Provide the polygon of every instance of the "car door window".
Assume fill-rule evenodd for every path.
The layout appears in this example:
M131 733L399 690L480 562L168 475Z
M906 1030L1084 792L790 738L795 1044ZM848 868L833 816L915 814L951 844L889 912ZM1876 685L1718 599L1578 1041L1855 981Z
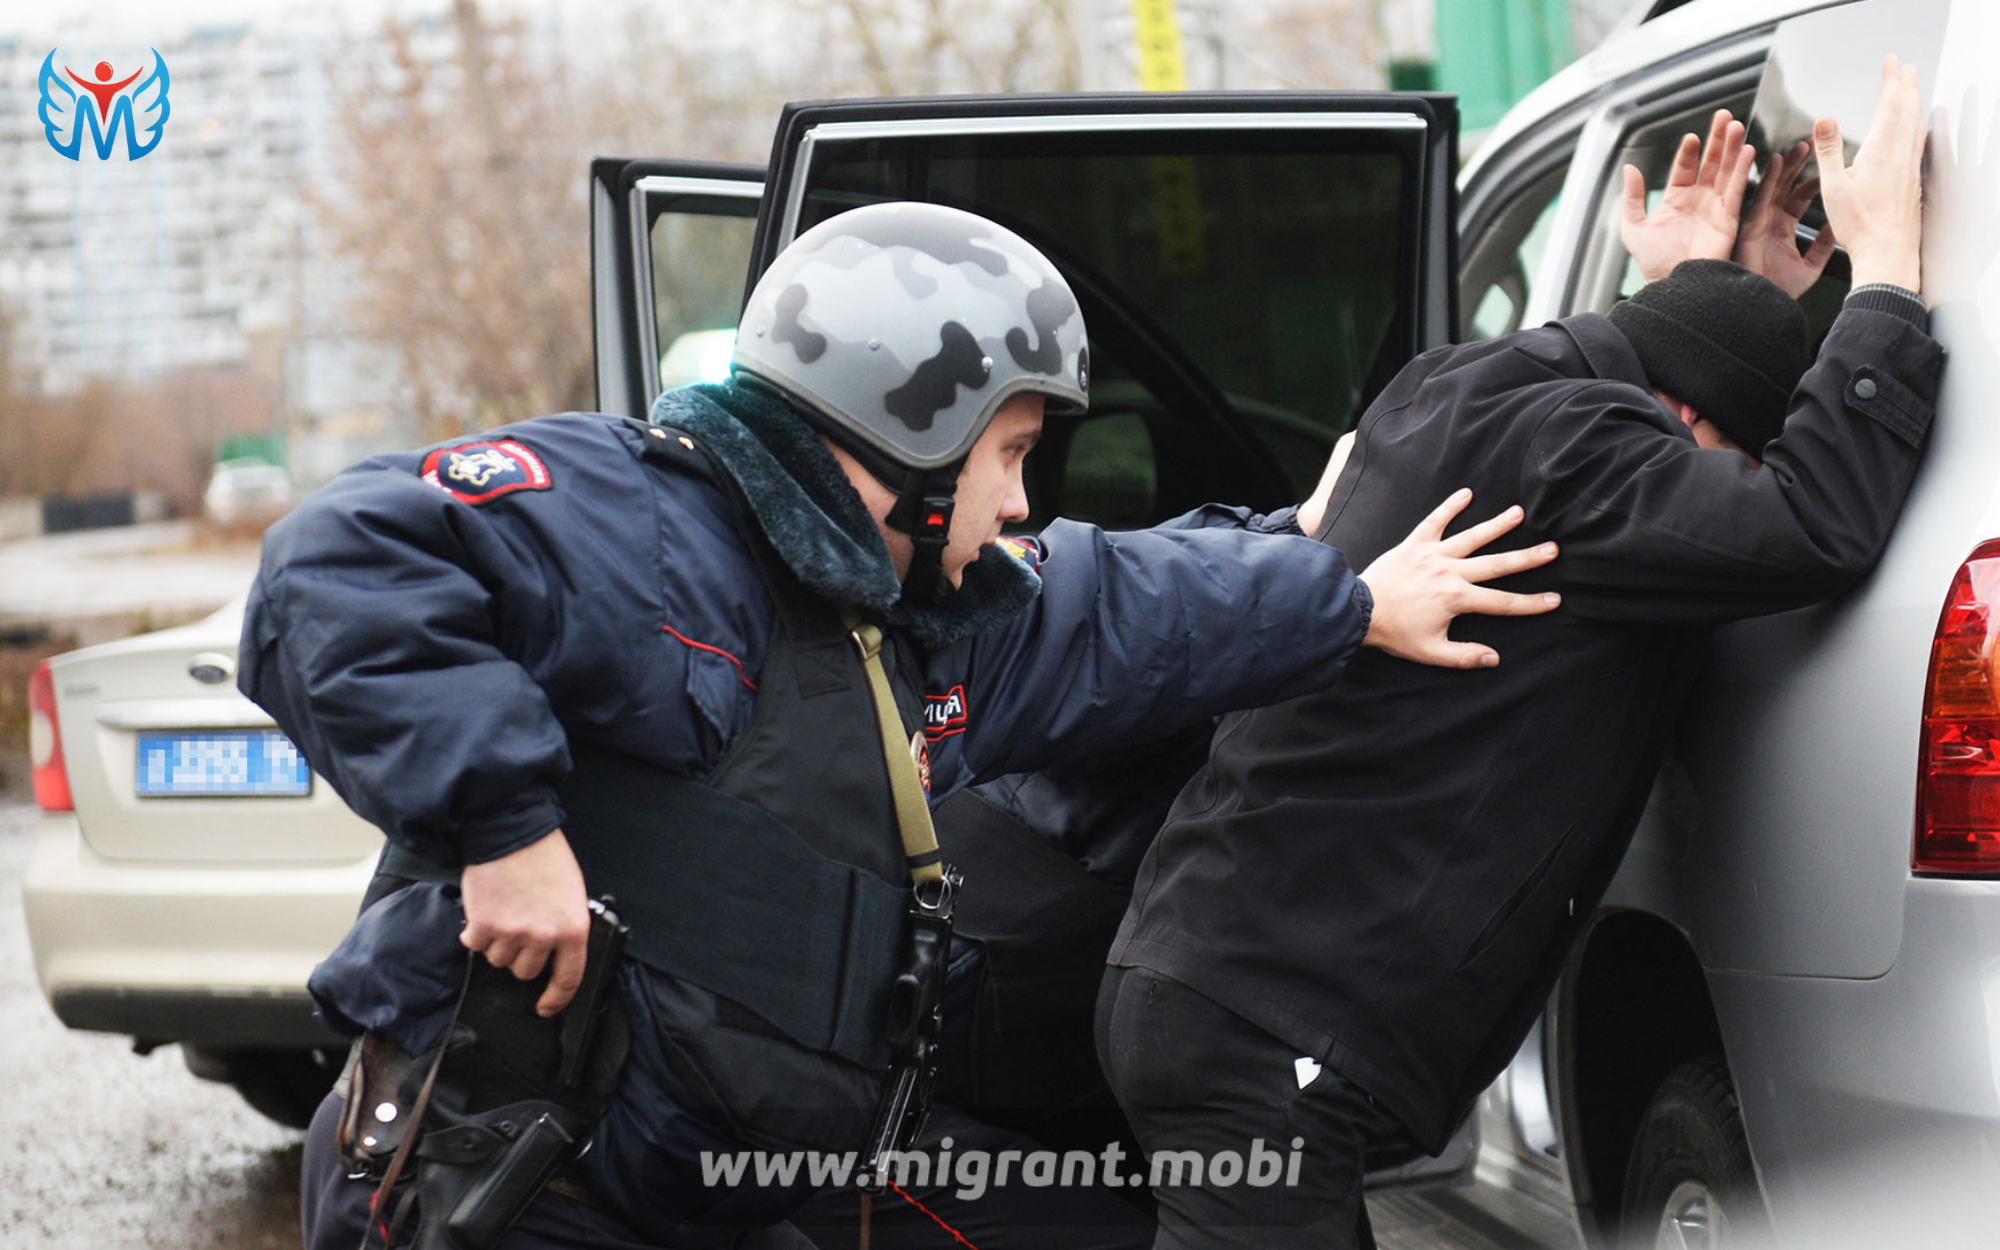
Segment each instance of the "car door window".
M1155 515L1158 492L1157 454L1146 419L1137 411L1117 411L1079 424L1069 442L1062 468L1064 498L1088 501L1095 523L1112 529L1144 527ZM1096 401L1113 410L1120 406L1116 399Z
M662 190L649 198L655 340L659 351L659 390L726 378L743 294L743 283L754 235L759 198Z
M1121 528L1147 524L1217 498L1269 509L1308 495L1334 444L1376 392L1423 343L1415 289L1424 218L1424 124L1407 119L1382 129L1272 124L1260 120L1217 129L1185 125L939 133L937 127L814 142L791 229L795 234L857 204L905 197L946 203L988 216L1018 231L1051 256L1079 294L1092 342L1092 407L1081 422L1051 422L1028 469L1032 528L1059 514Z
M992 216L1025 234L1077 276L1093 343L1093 414L1144 431L1153 462L1154 501L1173 512L1217 495L1272 505L1309 494L1334 440L1350 427L1385 349L1400 366L1397 283L1403 248L1400 214L1405 164L1397 152L1305 152L1240 135L1217 139L1194 152L1103 151L1103 136L929 141L923 154L858 153L822 168L800 230L905 178L884 168L922 161L925 197ZM1041 464L1079 486L1112 479L1089 469L1074 476L1047 451L1085 452L1135 441L1079 431L1049 440ZM1103 499L1066 489L1043 510L1108 522L1133 496L1121 487ZM1200 412L1195 400L1202 390L1223 418ZM1037 474L1044 497L1055 483Z
M1869 125L1883 52L1892 50L1917 65L1926 88L1933 80L1948 7L1943 0L1870 0L1786 20L1756 65L1706 81L1659 83L1647 105L1629 110L1614 158L1600 173L1592 224L1569 311L1604 311L1639 289L1643 280L1618 239L1621 167L1636 164L1647 179L1649 208L1657 205L1676 144L1685 133L1705 134L1714 109L1724 106L1746 121L1762 167L1770 152L1809 136L1813 117L1828 112L1840 118L1851 158ZM1838 313L1851 281L1846 252L1838 250L1819 282L1800 299L1816 342ZM1801 222L1799 244L1807 245L1825 220L1816 203Z
M1830 326L1851 285L1851 271L1846 251L1840 250L1831 258L1819 281L1800 297L1801 306L1806 311L1811 339L1816 343ZM1645 284L1637 264L1627 255L1624 262L1617 294L1618 299L1628 298ZM1817 232L1813 226L1801 223L1798 244L1802 249L1810 245ZM1648 212L1659 205L1663 192L1656 188L1648 191ZM1754 182L1749 194L1754 195L1756 190Z
M1567 164L1564 160L1536 177L1492 217L1479 237L1466 241L1461 278L1461 338L1467 340L1491 339L1520 329L1532 288L1540 271L1560 200Z
M1736 117L1746 116L1753 98L1759 65L1731 74L1719 82L1694 85L1670 94L1656 106L1632 112L1610 160L1600 172L1596 204L1577 283L1569 312L1604 312L1639 289L1644 281L1620 239L1619 227L1622 211L1622 168L1628 164L1638 167L1648 189L1648 211L1659 204L1674 155L1684 134L1706 135L1714 110L1727 107Z

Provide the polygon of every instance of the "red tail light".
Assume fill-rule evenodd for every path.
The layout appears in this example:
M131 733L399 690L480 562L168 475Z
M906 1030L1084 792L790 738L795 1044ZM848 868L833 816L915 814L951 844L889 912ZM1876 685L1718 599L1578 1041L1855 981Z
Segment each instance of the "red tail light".
M28 689L32 775L35 798L40 807L49 811L74 811L62 748L50 665L45 659L33 670Z
M2000 539L1981 544L1956 573L1936 632L1929 671L1922 731L1914 867L1917 872L1956 875L2000 875L2000 651Z

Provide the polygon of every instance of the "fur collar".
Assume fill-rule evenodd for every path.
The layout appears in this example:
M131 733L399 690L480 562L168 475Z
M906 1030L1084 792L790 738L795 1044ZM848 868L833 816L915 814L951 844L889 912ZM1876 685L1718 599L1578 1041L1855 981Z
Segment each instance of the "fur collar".
M819 434L777 397L732 381L666 392L654 403L652 422L677 427L699 437L740 487L756 523L781 558L807 588L836 604L869 610L910 631L923 646L933 650L997 626L1026 607L1041 590L1037 573L997 547L988 547L965 572L961 587L938 605L906 604L881 532Z

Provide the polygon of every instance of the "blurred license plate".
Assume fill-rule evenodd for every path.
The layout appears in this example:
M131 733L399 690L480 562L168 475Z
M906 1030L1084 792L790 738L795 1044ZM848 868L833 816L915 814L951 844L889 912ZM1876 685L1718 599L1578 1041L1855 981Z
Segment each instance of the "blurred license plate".
M232 796L297 796L311 793L311 771L299 751L281 732L265 731L142 733L138 735L136 790L139 797Z

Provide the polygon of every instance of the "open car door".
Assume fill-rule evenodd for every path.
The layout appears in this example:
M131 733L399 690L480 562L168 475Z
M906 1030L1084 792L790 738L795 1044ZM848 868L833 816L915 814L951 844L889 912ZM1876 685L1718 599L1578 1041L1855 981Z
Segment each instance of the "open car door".
M1059 514L1116 528L1148 525L1213 500L1267 509L1303 499L1316 482L1332 446L1386 381L1415 353L1449 341L1455 321L1456 108L1450 96L1301 92L1278 94L1159 94L903 98L790 105L782 114L753 256L758 273L794 235L847 208L887 199L933 200L984 215L1012 228L1050 255L1080 297L1092 347L1092 409L1083 421L1052 423L1029 466L1033 529Z
M994 218L1038 245L1063 271L1081 300L1092 344L1092 413L1083 421L1052 424L1030 464L1031 529L1060 514L1121 529L1150 524L1214 500L1268 509L1306 497L1332 446L1389 378L1416 353L1449 341L1456 321L1456 108L1450 97L1423 94L1302 92L910 98L793 104L782 113L769 176L749 165L599 158L591 167L597 401L602 410L643 416L660 389L725 374L729 339L748 285L794 235L848 207L895 198L938 201Z
M1456 322L1456 105L1448 96L1370 93L1174 94L862 100L790 105L781 118L751 265L758 274L795 235L852 206L895 199L943 202L1000 221L1046 252L1081 301L1092 352L1091 412L1081 420L1050 422L1027 466L1033 529L1060 515L1121 529L1152 524L1214 500L1269 510L1307 497L1336 442L1393 375L1418 352L1450 342ZM967 877L999 888L961 895L961 929L986 932L994 990L974 1023L973 1111L1064 1146L1091 1144L1086 1077L1096 1072L1089 1022L1100 966L1142 852L1202 749L1178 740L1136 747L1129 758L1037 776L1036 785L1063 793L1056 820L1022 827L1019 807L974 789L939 806L939 839ZM1469 1168L1475 1153L1470 1129L1438 1160L1383 1159L1376 1183L1413 1183ZM1084 827L1063 825L1068 815L1088 811Z

